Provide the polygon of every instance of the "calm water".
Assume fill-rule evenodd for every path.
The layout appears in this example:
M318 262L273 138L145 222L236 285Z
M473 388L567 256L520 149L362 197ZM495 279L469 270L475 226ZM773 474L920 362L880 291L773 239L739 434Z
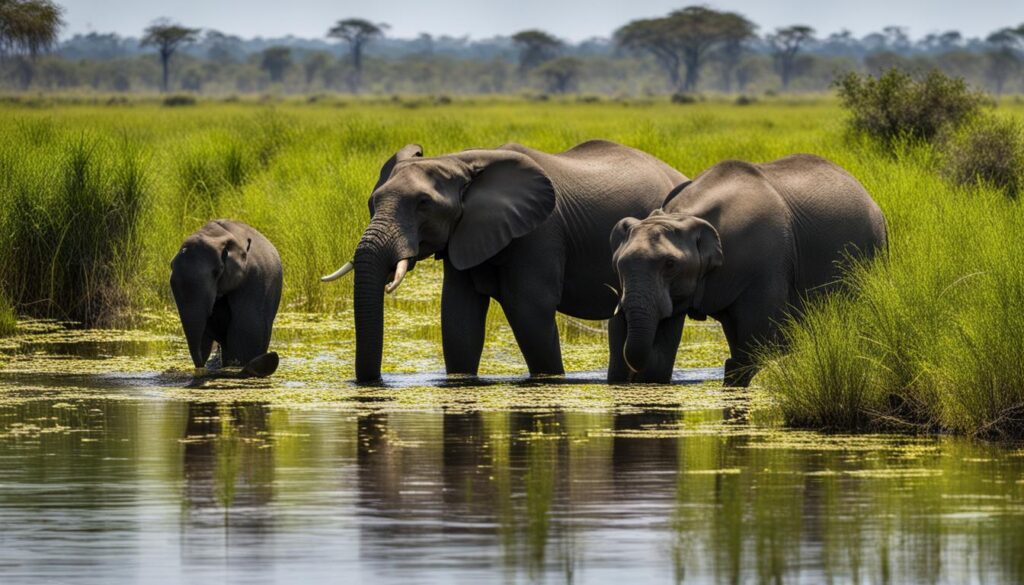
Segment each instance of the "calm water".
M1020 583L1024 578L1024 449L947 437L851 436L781 430L748 393L724 391L713 381L719 370L686 371L672 388L611 388L577 375L558 385L522 384L505 379L437 388L431 377L392 376L386 388L357 389L344 382L297 380L286 366L273 381L223 382L186 390L180 376L147 370L148 363L122 373L121 353L143 350L146 342L121 340L81 346L83 351L24 348L0 373L0 583L224 582L457 583L504 582L723 582Z

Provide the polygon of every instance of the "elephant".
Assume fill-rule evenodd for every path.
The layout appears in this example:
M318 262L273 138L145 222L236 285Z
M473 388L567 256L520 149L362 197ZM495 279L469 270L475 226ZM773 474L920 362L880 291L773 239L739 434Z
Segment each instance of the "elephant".
M642 220L627 218L617 223L609 238L621 293L619 309L609 323L609 382L670 382L685 317L702 321L709 316L721 323L731 354L725 365L725 384L746 387L756 372L755 352L762 343L784 344L779 326L788 318L800 318L806 302L842 287L842 275L852 259L869 259L887 247L887 227L882 211L860 183L842 168L816 155L796 154L763 165L731 160L719 163L669 193L663 206Z
M223 366L244 366L243 375L264 376L271 375L278 365L277 354L268 352L273 323L279 306L283 279L280 256L272 243L255 229L242 222L221 219L211 221L186 238L171 263L170 284L197 377L207 374L206 368L214 340L220 345Z
M555 316L557 312L584 319L609 318L618 300L609 287L615 282L606 235L622 217L643 217L661 204L664 194L687 178L652 155L610 141L588 141L556 155L509 143L494 149L473 149L435 157L424 157L420 145L406 145L384 164L369 201L371 220L356 248L353 260L322 280L332 280L354 270L354 310L356 341L356 382L364 383L380 380L383 332L383 294L394 290L417 262L431 256L443 261L441 312L442 347L447 373L477 375L484 342L486 317L491 298L501 305L532 376L564 374Z

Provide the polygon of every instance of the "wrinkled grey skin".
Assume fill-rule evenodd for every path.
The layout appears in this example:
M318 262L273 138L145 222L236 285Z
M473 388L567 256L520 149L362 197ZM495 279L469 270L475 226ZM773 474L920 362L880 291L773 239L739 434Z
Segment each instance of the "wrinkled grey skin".
M170 283L194 366L203 369L209 358L214 340L221 346L223 366L243 366L268 351L273 323L279 304L282 285L282 271L280 257L274 246L255 229L241 222L215 219L187 238L172 262Z
M747 386L755 372L752 352L760 342L780 342L778 325L789 315L798 317L805 300L836 289L846 258L871 256L888 245L883 213L857 180L835 164L813 155L793 155L764 165L728 160L709 169L694 180L671 191L664 207L643 220L624 219L612 230L611 243L622 295L620 312L609 322L609 381L669 382L686 315L701 321L709 316L721 322L732 355L724 367L727 386Z
M451 374L476 374L482 351L489 300L500 302L532 375L563 374L555 312L587 319L609 318L616 304L616 296L609 288L615 281L606 235L622 217L643 217L660 205L665 193L687 179L658 159L636 150L606 141L588 141L560 154L545 153L514 144L423 159L419 145L407 145L385 164L370 199L371 220L355 251L354 309L356 332L356 378L360 383L379 380L383 333L383 296L385 286L400 260L410 259L410 271L417 261L433 256L444 261L441 323L446 370Z

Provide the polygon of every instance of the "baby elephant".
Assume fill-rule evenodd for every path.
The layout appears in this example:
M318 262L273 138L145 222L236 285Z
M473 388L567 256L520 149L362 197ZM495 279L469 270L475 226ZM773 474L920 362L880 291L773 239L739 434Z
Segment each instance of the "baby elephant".
M700 321L709 316L721 322L732 356L725 363L725 385L746 387L755 373L752 352L760 342L780 342L779 325L789 315L798 316L806 299L837 288L845 258L870 257L887 245L886 224L881 210L857 180L835 164L813 155L793 155L764 165L729 160L716 165L693 180L672 190L662 208L643 220L625 218L616 225L610 238L621 289L620 308L609 324L610 362L608 376L610 381L669 382L686 315Z
M267 376L275 372L278 362L276 353L267 354L273 323L279 304L282 286L282 269L279 254L271 242L253 228L241 222L215 219L187 238L171 263L170 284L197 375L205 374L205 368L215 340L220 346L223 366L244 366L242 375Z

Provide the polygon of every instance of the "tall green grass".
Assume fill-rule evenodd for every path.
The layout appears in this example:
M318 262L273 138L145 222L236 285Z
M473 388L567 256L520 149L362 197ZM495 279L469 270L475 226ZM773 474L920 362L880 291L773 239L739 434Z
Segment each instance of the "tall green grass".
M875 191L890 219L890 253L871 265L857 267L850 276L855 293L817 304L803 322L788 324L789 353L769 355L762 381L777 396L787 423L839 429L892 428L947 431L992 436L1015 436L1024 432L1024 252L1019 236L1024 225L1024 216L1019 205L995 190L953 188L933 172L935 155L924 145L892 162L887 184Z
M792 352L771 357L758 381L771 389L789 423L834 428L922 428L997 435L1020 432L1024 399L1024 267L1020 204L982 186L954 187L940 176L938 157L926 146L898 146L895 155L845 137L842 112L835 101L767 101L746 107L706 102L685 107L651 103L621 104L530 103L502 100L411 108L381 103L311 104L201 104L192 108L163 108L155 104L0 107L0 196L0 288L18 313L75 319L90 324L123 323L143 309L171 310L167 265L184 237L212 218L225 217L247 221L268 236L280 250L285 270L284 307L291 311L330 312L348 308L351 280L323 286L316 279L349 259L368 218L366 201L382 162L408 142L422 143L427 155L515 142L554 152L592 138L608 138L651 152L691 177L725 158L765 161L796 152L811 152L830 158L858 177L883 208L889 222L891 247L889 255L851 273L856 295L834 298L810 311L805 322L789 327ZM435 263L421 263L393 302L424 313L424 339L436 337L440 271ZM1024 105L1004 102L996 112L1020 117Z

